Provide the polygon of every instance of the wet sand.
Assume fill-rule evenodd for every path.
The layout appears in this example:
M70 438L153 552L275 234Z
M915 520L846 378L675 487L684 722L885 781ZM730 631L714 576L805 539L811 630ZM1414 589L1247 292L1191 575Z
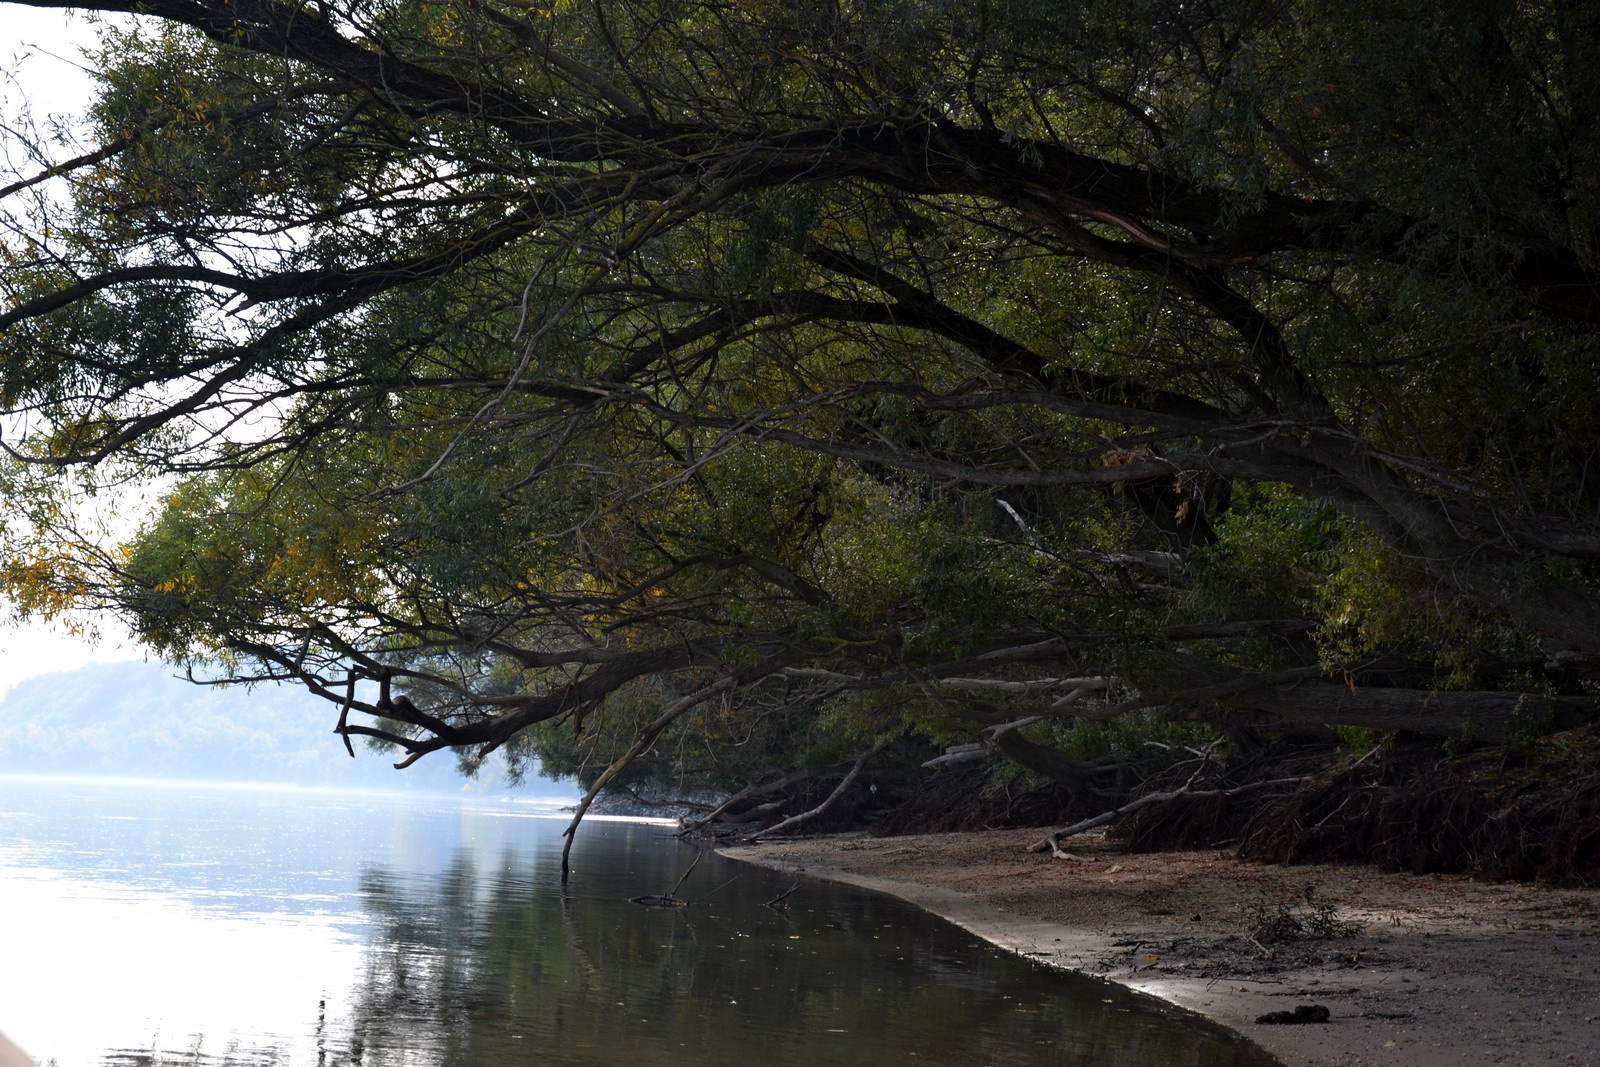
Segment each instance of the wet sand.
M1359 866L1265 866L1241 863L1228 852L1192 851L1130 856L1097 834L1067 841L1072 860L1027 851L1045 830L1013 830L884 838L846 835L727 848L728 857L861 886L901 897L1029 959L1115 981L1214 1019L1246 1036L1288 1065L1439 1067L1472 1064L1600 1064L1600 891L1476 883L1460 877L1390 874ZM1302 1005L1327 1007L1328 1023L1263 1026L1257 1017Z

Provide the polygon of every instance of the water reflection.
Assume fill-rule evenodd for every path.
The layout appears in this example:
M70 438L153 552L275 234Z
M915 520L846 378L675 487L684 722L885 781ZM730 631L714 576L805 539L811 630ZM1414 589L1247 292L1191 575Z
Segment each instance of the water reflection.
M362 881L363 899L378 932L349 1022L349 1063L491 1064L539 1060L567 1064L694 1062L698 1064L878 1064L893 1058L947 1064L1239 1064L1265 1062L1205 1037L1188 1021L1152 1016L1136 998L1100 985L1037 972L891 900L809 883L786 913L761 906L784 888L769 872L734 868L712 856L694 874L709 897L686 908L643 908L627 898L669 889L690 860L689 847L650 837L648 829L607 829L580 842L579 878L563 893L552 863L507 858L485 870L479 856L464 851L434 880L416 881L369 869Z
M88 1044L45 1038L61 1067L265 1066L492 1067L502 1064L876 1065L888 1061L952 1064L1264 1064L1270 1062L1187 1016L1156 1013L1130 993L1030 967L891 899L806 881L781 911L762 906L792 884L772 873L706 856L677 893L697 902L686 908L646 908L628 898L669 892L697 853L651 826L589 825L574 848L574 875L565 888L559 880L560 820L521 818L516 810L407 801L224 803L210 795L193 801L83 803L73 830L56 824L74 803L0 811L0 913L5 935L43 970L45 986L0 977L0 1027L21 1031L9 1010L56 1011L51 981L72 997L91 992L52 1025L89 1030ZM149 824L129 834L104 817L132 810ZM30 915L54 934L18 937L16 915Z

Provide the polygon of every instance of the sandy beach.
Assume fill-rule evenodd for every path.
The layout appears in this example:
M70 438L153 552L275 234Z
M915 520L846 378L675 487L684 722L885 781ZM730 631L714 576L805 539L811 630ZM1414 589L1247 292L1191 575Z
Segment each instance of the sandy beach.
M1225 850L1128 855L1099 835L1069 840L1070 860L1027 851L1044 830L1012 830L881 838L852 834L725 849L729 857L865 887L899 896L1029 959L1115 981L1214 1019L1253 1040L1287 1065L1381 1065L1397 1067L1478 1064L1600 1064L1600 891L1485 884L1454 876L1388 874L1371 868L1318 865L1278 867L1241 863ZM1264 1026L1257 1018L1305 1005L1327 1007L1326 1023Z

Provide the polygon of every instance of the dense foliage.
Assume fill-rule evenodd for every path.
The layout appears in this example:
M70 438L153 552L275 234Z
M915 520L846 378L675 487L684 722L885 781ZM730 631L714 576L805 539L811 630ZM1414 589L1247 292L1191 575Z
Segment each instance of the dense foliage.
M706 0L141 0L88 5L147 16L103 38L101 91L80 146L63 157L42 137L4 189L0 378L13 500L5 571L13 599L35 612L89 605L122 613L163 656L214 658L239 676L295 680L329 700L344 730L426 752L539 752L553 767L648 771L662 782L729 789L787 771L838 768L896 738L990 743L1015 762L1060 777L1093 745L1085 723L1153 707L1233 734L1349 727L1475 737L1538 732L1591 716L1600 633L1600 450L1592 415L1600 374L1600 10L1568 0L946 2ZM171 479L157 511L126 545L93 542L70 523L69 494L156 474Z

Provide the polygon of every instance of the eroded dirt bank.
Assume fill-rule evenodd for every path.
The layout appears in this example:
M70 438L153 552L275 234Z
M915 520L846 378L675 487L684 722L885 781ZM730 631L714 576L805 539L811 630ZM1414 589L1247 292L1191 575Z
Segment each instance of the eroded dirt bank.
M733 858L864 886L900 896L1013 951L1056 965L1116 981L1204 1014L1244 1034L1290 1065L1345 1065L1600 1064L1600 891L1482 884L1458 877L1392 875L1361 866L1264 866L1240 863L1227 852L1197 851L1128 855L1096 835L1072 839L1070 861L1027 852L1042 830L1013 830L878 838L855 834L726 849ZM1324 1005L1332 1018L1323 1025L1259 1025L1257 1017L1303 1004Z

